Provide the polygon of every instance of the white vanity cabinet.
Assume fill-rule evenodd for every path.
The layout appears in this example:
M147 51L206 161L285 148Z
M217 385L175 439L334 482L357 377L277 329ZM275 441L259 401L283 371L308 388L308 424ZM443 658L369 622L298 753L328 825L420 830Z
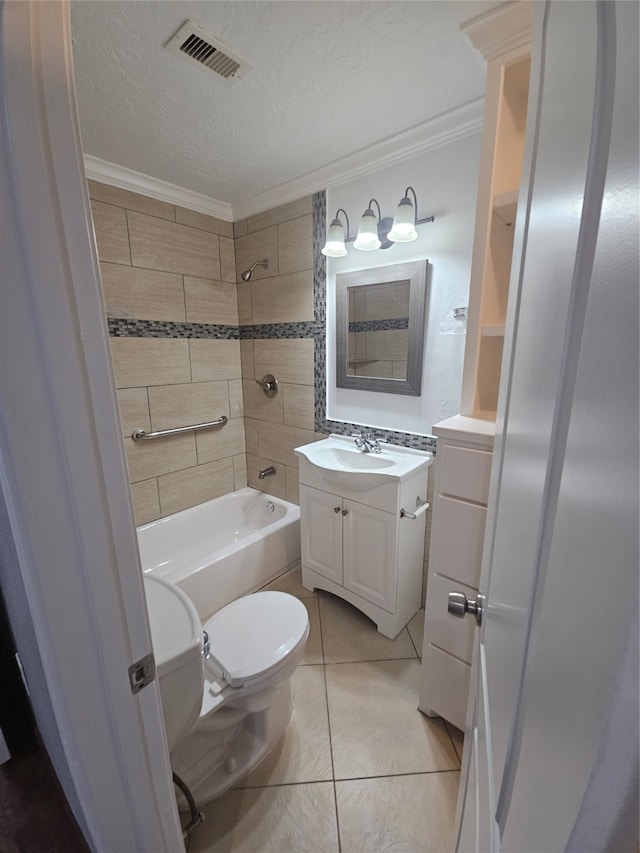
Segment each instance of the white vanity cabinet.
M390 477L372 488L360 489L357 471L351 489L348 477L340 488L324 479L325 472L299 452L302 565L302 583L308 589L326 590L347 600L375 622L380 633L392 639L396 637L421 606L428 467L432 460L431 454L395 447L392 453L414 454L415 469L401 478Z
M476 598L482 558L495 426L492 422L461 416L456 416L433 427L438 438L434 505L427 586L422 668L422 684L419 708L424 714L442 716L458 728L464 729L475 627L473 618L460 619L448 614L448 594L452 591L461 591L469 598Z

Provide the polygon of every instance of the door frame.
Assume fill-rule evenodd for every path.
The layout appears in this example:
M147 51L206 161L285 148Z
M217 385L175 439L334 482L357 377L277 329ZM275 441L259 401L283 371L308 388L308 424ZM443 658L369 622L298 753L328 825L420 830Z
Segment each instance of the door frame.
M0 198L3 269L0 308L0 582L40 733L75 817L92 850L183 850L157 681L133 696L129 682L128 667L152 650L118 411L76 108L69 2L0 2Z

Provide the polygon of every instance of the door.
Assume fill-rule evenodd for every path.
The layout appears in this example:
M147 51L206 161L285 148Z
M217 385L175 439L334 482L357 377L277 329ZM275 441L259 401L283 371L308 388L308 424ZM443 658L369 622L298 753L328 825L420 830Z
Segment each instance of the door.
M344 498L343 505L343 536L344 586L368 601L392 613L396 611L396 582L398 573L397 558L397 516Z
M485 612L476 638L458 814L457 851L635 850L637 825L637 733L638 460L638 4L552 2L537 7L524 172L519 205L491 488L480 588Z
M342 546L343 541L342 520L342 498L301 484L300 488L301 548L303 565L340 585L343 583L343 569Z

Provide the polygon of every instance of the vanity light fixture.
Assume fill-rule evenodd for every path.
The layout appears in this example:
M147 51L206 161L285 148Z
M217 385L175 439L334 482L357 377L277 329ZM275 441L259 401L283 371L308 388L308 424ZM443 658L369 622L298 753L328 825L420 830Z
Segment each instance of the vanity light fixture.
M419 237L415 225L435 221L435 216L417 219L417 197L414 188L409 186L399 204L393 222L390 217L382 217L379 202L372 198L362 216L355 239L349 237L349 222L347 213L343 208L339 208L329 227L325 245L321 250L322 254L329 257L343 257L347 254L346 243L353 242L355 249L362 251L371 251L390 248L396 242L411 242ZM339 216L342 212L346 221L346 232ZM409 197L409 191L413 194L413 203ZM373 207L374 203L377 209L377 217Z
M344 209L339 208L328 230L325 246L321 249L321 253L328 257L342 257L347 255L347 250L344 243L349 239L349 222L347 213ZM342 211L346 221L346 233L339 216Z
M407 186L404 196L397 207L393 222L393 226L388 235L388 239L393 242L410 242L415 240L419 237L415 226L422 223L435 221L433 216L418 220L417 217L417 197L413 187ZM409 190L413 195L415 206L409 198Z

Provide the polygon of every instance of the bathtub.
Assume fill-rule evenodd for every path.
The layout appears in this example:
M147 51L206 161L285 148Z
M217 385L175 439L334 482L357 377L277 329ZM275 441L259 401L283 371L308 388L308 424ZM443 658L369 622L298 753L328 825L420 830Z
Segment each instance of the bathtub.
M237 491L144 525L137 529L142 570L177 584L193 601L203 622L219 609L236 598L256 590L300 562L300 507L245 486Z

